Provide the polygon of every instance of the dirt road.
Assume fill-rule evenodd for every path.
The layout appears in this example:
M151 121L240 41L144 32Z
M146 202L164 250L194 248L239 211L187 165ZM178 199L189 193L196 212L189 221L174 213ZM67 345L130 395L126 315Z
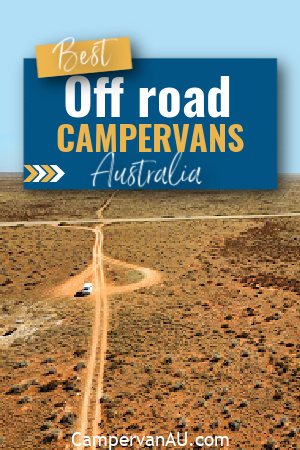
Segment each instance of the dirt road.
M0 227L15 226L21 225L24 226L56 225L64 224L71 225L84 224L88 223L95 224L132 223L139 222L165 222L182 221L205 220L243 220L262 219L286 217L286 218L293 217L300 217L300 213L292 213L260 214L236 215L205 215L183 216L166 217L130 218L118 218L110 219L106 218L90 219L89 218L83 219L63 219L59 221L24 221L4 222L0 222Z
M55 293L58 297L65 296L73 296L75 291L79 291L87 280L93 280L93 293L88 300L94 300L95 304L93 329L86 377L83 391L84 393L80 418L77 429L79 429L82 436L95 436L99 435L101 422L101 400L104 394L103 385L106 355L109 315L109 309L108 296L119 293L129 292L147 286L160 282L160 274L156 271L125 262L113 259L104 255L103 249L104 233L103 234L104 224L100 224L93 228L75 227L79 229L83 228L87 229L95 234L95 240L93 250L93 263L87 269L77 276L70 279L62 285L56 288ZM104 269L104 262L108 262L116 266L120 266L127 269L139 271L143 276L141 280L137 282L120 286L106 284ZM102 217L103 212L110 204L115 194L114 192L97 212L98 218Z
M114 294L132 291L146 286L150 286L160 281L160 274L153 270L117 260L103 255L103 230L104 226L101 225L89 230L95 232L95 241L93 251L93 264L83 272L57 288L56 293L57 296L71 296L82 287L83 283L92 277L93 281L93 293L89 300L94 299L95 304L94 321L91 346L88 364L87 374L84 387L84 394L79 426L81 436L95 436L99 435L99 426L101 423L101 399L104 393L103 388L103 384L107 345L107 339L109 315L109 311L108 296ZM104 271L104 263L105 261L124 268L138 270L144 277L138 282L120 286L108 285L106 283Z
M101 409L100 400L103 394L103 381L105 358L107 342L108 307L103 264L103 236L102 227L99 226L94 229L95 239L93 254L94 286L95 307L93 331L87 375L84 388L84 396L82 406L80 421L80 431L82 436L86 435L89 431L90 426L93 435L98 435L98 425L101 421Z

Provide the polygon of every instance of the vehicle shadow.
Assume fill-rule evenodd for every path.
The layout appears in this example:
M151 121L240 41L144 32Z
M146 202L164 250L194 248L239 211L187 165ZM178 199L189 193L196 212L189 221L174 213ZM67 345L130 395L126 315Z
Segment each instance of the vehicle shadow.
M83 291L77 291L74 295L74 297L85 297L86 295L81 292Z

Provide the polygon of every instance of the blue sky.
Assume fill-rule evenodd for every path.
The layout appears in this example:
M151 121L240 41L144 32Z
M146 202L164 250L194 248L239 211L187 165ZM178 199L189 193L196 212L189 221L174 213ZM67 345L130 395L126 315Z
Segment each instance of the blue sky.
M24 2L7 2L1 6L1 59L2 68L0 75L0 171L22 171L23 157L23 57L35 57L35 45L55 43L68 36L72 36L77 40L84 40L113 37L130 36L133 57L278 57L279 83L279 135L279 172L292 173L300 173L299 131L300 117L300 109L298 105L300 98L299 22L300 4L299 0L214 0L196 0L181 2L174 0L130 1L52 0L47 2L28 0Z

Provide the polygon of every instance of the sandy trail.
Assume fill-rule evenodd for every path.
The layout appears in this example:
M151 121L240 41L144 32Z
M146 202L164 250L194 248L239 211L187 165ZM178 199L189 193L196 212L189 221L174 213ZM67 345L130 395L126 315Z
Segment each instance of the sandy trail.
M95 267L96 287L98 296L100 305L98 308L100 309L102 328L102 334L100 330L100 340L98 352L100 353L99 358L99 371L96 383L96 394L95 413L93 419L93 436L97 436L99 425L101 422L101 407L100 400L103 396L103 389L104 371L106 355L107 343L108 321L109 313L107 295L104 271L103 262L103 233L101 227L96 227L95 230L96 236L95 249L96 257ZM98 245L97 242L97 237L98 239Z
M92 420L92 436L99 436L99 425L101 422L101 405L100 400L103 396L103 385L106 355L109 313L108 296L111 295L130 292L143 287L150 286L160 281L160 274L156 271L129 263L113 259L103 254L103 225L90 230L95 233L95 242L93 252L93 263L84 271L57 288L55 293L59 296L74 296L74 293L81 289L84 283L92 280L94 289L92 295L85 298L95 301L95 312L92 339L88 364L88 369L84 389L84 396L82 406L80 421L80 430L81 436L89 435L90 423ZM106 284L104 269L104 261L131 270L137 270L143 274L143 278L139 281L135 283L119 286ZM96 390L96 395L93 394L93 386Z
M103 234L100 227L94 230L95 234L95 241L93 251L93 264L92 269L94 269L94 281L93 285L94 289L95 305L94 322L92 340L90 351L90 357L89 357L87 374L84 389L84 394L80 422L80 429L81 437L85 435L88 428L90 403L90 399L92 391L98 345L99 345L99 341L101 329L101 301L102 297L100 288L99 267L98 268L99 260L101 265L102 246L103 240Z
M149 287L159 282L161 279L160 273L154 270L125 262L103 255L103 261L123 268L127 268L131 270L135 270L141 273L143 277L139 282L122 285L118 285L106 284L106 291L107 295L114 295L131 292L144 287ZM52 290L52 294L58 297L73 297L76 292L81 290L85 282L92 282L94 287L96 277L94 267L94 263L93 263L79 274L71 278L64 283L58 286ZM95 299L96 294L94 289L93 294L87 297L82 297L82 301L90 301ZM95 230L89 229L93 231Z
M72 219L68 218L59 220L44 220L26 221L0 222L0 227L14 227L19 225L26 226L59 225L64 222L69 225L83 224L88 223L94 224L98 223L103 224L126 223L163 222L185 221L206 220L248 220L259 219L282 218L287 218L300 217L300 213L287 212L289 213L258 214L228 215L201 215L183 216L165 217L167 216L159 217L149 217L141 218L137 217L123 218L105 218L91 219L87 218L81 219Z
M103 217L103 213L110 205L113 199L117 193L119 191L115 190L117 191L113 191L111 195L109 197L103 204L97 212L97 216L99 219Z
M83 227L73 227L76 229L84 229L95 233L95 240L93 250L93 261L91 265L77 276L71 277L68 281L57 287L53 290L54 295L60 297L64 296L73 297L76 292L81 290L84 282L93 282L93 292L91 296L81 298L85 301L95 301L94 323L85 383L83 391L84 392L79 425L81 436L98 436L101 422L101 405L100 401L103 396L104 390L103 382L106 358L109 312L108 296L122 293L126 293L158 283L161 278L159 272L133 264L117 260L104 255L103 250L103 243L104 237L103 233L104 223L93 228ZM135 283L120 285L106 284L104 269L104 262L130 270L135 270L140 272L143 276L141 280ZM98 217L101 217L105 208L109 206L114 194L113 194L98 211ZM83 445L76 448L84 449ZM95 446L90 447L95 449Z

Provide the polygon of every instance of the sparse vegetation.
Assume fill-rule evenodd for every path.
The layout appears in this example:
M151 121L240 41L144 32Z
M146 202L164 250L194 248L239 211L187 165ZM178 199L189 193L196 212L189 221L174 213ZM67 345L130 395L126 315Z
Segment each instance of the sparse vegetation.
M300 340L298 330L300 304L298 283L300 272L298 258L299 250L300 218L282 218L269 220L206 221L118 224L104 228L104 252L117 259L157 270L162 273L162 283L109 297L109 326L103 396L100 400L103 409L101 434L161 434L167 436L170 430L188 433L191 437L216 433L229 436L231 448L294 448L299 441L299 364ZM1 361L0 398L3 426L1 439L6 448L64 448L74 431L78 431L83 382L86 376L93 317L93 302L71 296L59 298L52 294L53 288L68 279L71 273L75 277L91 263L93 236L89 231L46 226L1 228L0 321L0 343ZM291 183L284 192L272 193L121 193L115 197L109 212L109 216L142 215L171 215L258 212L286 211L298 198L299 184ZM98 209L104 193L42 193L44 207L39 193L22 193L13 211L11 205L18 189L13 187L14 195L2 189L2 199L8 195L1 211L6 220L44 218L87 217ZM139 281L141 273L106 264L107 282L121 286ZM89 209L80 209L87 195L91 197Z

